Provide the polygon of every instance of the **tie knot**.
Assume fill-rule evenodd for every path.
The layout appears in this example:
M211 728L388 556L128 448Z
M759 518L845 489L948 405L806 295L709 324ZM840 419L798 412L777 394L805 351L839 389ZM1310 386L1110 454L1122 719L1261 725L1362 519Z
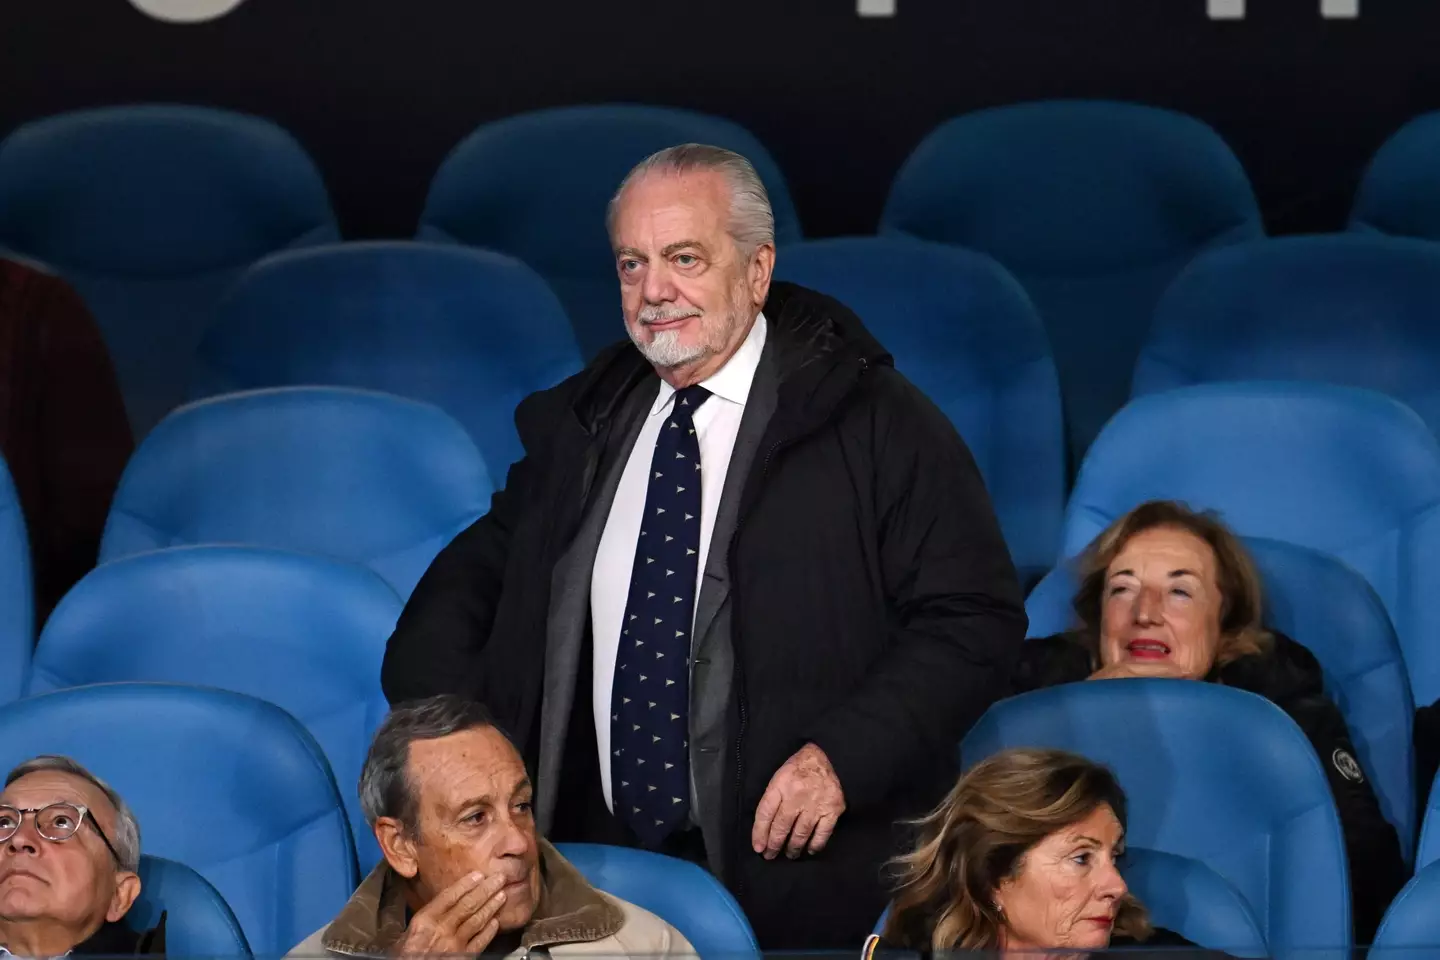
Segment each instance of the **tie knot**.
M683 409L691 415L711 394L707 389L697 384L676 391L674 405L677 410Z

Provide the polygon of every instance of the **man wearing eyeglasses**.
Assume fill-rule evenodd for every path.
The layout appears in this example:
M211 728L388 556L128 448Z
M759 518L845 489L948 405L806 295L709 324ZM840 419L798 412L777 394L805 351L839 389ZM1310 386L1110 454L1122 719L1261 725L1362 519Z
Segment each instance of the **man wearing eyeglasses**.
M73 954L111 955L163 953L163 925L140 935L121 923L142 889L139 875L140 841L138 824L132 812L115 791L76 762L64 757L40 756L9 771L0 798L0 960L9 955L28 958L55 958Z

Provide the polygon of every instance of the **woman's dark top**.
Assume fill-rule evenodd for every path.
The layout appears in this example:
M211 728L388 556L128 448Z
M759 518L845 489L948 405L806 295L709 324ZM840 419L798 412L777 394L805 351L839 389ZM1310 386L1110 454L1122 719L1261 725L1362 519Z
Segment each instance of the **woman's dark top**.
M1206 680L1260 695L1278 706L1295 721L1314 747L1332 789L1343 830L1350 873L1354 943L1369 945L1387 907L1408 879L1397 832L1382 814L1376 796L1360 768L1344 717L1324 692L1322 670L1314 655L1300 643L1276 632L1271 653L1241 657L1213 671ZM1089 652L1072 633L1025 641L1014 683L1018 693L1087 679L1094 670Z

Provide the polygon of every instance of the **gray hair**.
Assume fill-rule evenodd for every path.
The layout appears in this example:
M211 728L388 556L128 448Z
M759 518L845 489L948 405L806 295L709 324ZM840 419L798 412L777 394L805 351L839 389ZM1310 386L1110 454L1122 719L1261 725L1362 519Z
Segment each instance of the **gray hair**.
M775 230L773 213L765 186L751 162L742 155L717 146L690 143L667 148L652 154L629 172L612 198L607 209L607 228L613 240L619 203L623 194L630 185L653 173L679 175L695 172L718 172L727 179L732 193L728 232L747 259L763 244L774 244Z
M418 802L406 775L410 745L416 741L437 739L476 728L497 728L489 711L482 704L454 695L443 694L401 704L392 709L375 734L364 764L359 783L359 794L362 811L372 828L380 817L394 818L412 833L418 826Z
M7 788L23 777L40 772L56 772L73 776L91 784L103 794L115 812L115 824L110 839L122 869L132 872L138 871L141 853L140 829L137 818L121 796L104 781L73 759L55 755L41 755L18 765L7 774L4 783Z

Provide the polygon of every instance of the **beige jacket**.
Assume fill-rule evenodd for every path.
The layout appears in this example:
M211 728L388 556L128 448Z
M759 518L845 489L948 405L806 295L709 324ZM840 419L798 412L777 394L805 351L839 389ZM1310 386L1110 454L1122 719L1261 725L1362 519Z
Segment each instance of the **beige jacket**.
M521 947L509 957L526 960L534 949L542 948L556 958L694 957L695 950L679 931L648 911L595 889L548 842L540 840L543 886L539 905L521 937ZM386 957L405 931L406 906L401 883L384 861L362 883L334 922L310 936L287 954L285 960L336 957Z

